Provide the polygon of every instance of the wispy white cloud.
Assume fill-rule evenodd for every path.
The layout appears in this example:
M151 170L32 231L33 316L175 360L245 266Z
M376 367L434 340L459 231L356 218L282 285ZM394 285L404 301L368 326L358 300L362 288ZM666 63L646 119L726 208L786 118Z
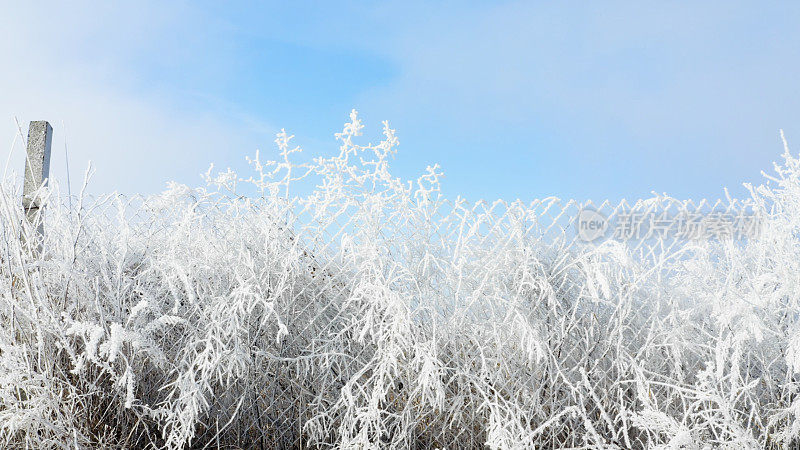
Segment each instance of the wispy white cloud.
M800 7L789 3L756 5L741 2L681 3L581 2L512 2L498 5L427 9L402 26L406 29L390 46L402 74L395 82L369 92L361 99L369 111L385 111L387 116L402 121L400 129L416 134L421 127L437 128L415 138L432 143L429 155L443 163L449 182L475 195L492 197L512 190L516 196L553 194L583 197L645 195L652 189L682 195L720 195L722 186L738 187L742 181L761 181L760 172L779 156L778 128L786 128L790 135L800 135L800 95L795 80L800 74L797 22ZM473 184L475 166L498 182ZM458 158L448 159L448 147L458 149Z
M190 65L204 50L204 40L213 37L210 32L201 39L195 37L206 20L186 6L170 6L152 2L141 2L127 8L102 4L36 4L18 2L5 6L0 23L6 38L0 41L0 54L5 55L6 69L0 72L0 114L0 142L11 144L15 132L14 115L26 124L30 120L49 120L55 128L53 151L53 179L65 182L64 145L68 146L73 185L79 181L90 159L97 170L91 187L93 191L153 192L163 188L165 182L173 179L194 184L200 183L199 175L213 161L222 164L244 162L244 154L252 154L258 145L270 142L274 129L260 119L248 116L231 106L181 90L180 79L158 84L158 76L148 75L147 71L160 71L166 66ZM23 149L17 146L10 168L22 167Z
M719 196L722 187L760 179L759 172L779 155L778 127L800 137L800 93L795 86L800 72L797 23L800 11L794 4L758 5L734 2L647 4L625 2L583 3L388 2L369 6L353 2L291 4L240 2L217 4L200 2L164 4L148 1L129 5L80 3L41 5L19 2L5 6L0 21L0 52L8 63L0 75L0 142L11 142L14 117L65 122L70 144L71 167L78 173L91 158L98 168L95 188L153 192L169 178L195 183L207 164L243 165L243 155L271 146L274 129L285 126L319 149L336 144L327 139L343 121L350 106L361 109L370 125L387 118L399 129L402 146L395 166L402 175L412 176L428 163L441 163L447 173L445 191L474 197L533 197L552 194L577 197L640 196L653 189L681 196ZM63 157L63 130L56 129L55 158ZM371 63L364 54L393 67L388 72ZM494 181L474 183L479 176Z

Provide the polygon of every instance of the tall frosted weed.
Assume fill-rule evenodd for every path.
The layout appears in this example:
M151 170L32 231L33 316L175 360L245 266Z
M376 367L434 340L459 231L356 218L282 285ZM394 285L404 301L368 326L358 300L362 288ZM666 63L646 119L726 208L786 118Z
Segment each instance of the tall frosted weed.
M689 241L653 252L635 251L622 242L580 246L553 225L566 221L578 205L552 198L525 203L448 201L439 194L439 168L430 166L419 179L409 183L392 176L388 166L399 140L385 122L380 144L360 145L362 125L354 111L338 138L340 154L297 165L290 135L279 133L277 161L251 160L253 176L209 170L204 189L172 184L161 194L146 198L80 196L72 209L56 190L46 191L45 238L37 252L34 231L22 218L19 184L9 177L0 187L0 438L3 446L19 448L143 447L170 448L230 446L248 447L427 448L782 448L800 435L797 373L800 368L800 161L788 152L764 185L751 187L747 204L763 218L764 230L756 240ZM686 203L660 196L650 200L654 205Z

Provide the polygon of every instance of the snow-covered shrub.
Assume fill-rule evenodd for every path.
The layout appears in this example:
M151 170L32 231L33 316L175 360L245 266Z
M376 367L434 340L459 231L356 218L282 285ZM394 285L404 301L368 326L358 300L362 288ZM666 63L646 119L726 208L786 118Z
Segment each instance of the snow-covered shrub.
M763 186L751 187L747 204L764 219L762 235L750 240L685 241L668 248L658 243L636 248L613 240L597 245L576 244L567 227L580 204L553 199L508 203L472 203L439 195L439 167L430 167L419 179L407 183L391 175L388 163L399 141L386 123L381 143L359 145L362 124L354 112L340 134L340 154L299 164L288 133L278 134L278 161L251 160L254 176L209 170L204 189L172 184L162 194L146 198L80 196L71 208L56 191L48 191L42 243L22 215L18 185L7 179L0 189L0 446L26 448L124 447L359 448L781 448L800 436L800 401L796 374L800 369L800 160L788 154ZM641 205L688 205L675 199L656 197Z

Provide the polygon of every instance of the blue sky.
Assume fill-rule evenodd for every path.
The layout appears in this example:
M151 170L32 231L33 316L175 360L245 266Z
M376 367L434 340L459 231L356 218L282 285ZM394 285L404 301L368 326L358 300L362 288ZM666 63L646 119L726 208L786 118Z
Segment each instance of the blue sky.
M721 197L723 187L742 195L741 182L760 182L782 151L778 130L784 128L791 147L800 139L800 4L793 2L364 2L144 2L123 4L5 2L0 19L0 53L5 63L0 79L0 139L10 150L15 131L14 116L23 123L44 118L54 124L53 179L64 184L64 144L68 146L73 186L80 179L90 159L97 170L91 190L156 193L171 179L197 186L209 164L246 171L245 157L259 149L270 155L275 132L285 127L310 154L331 154L338 148L332 134L340 129L352 107L358 109L373 137L384 119L397 129L401 144L393 166L398 177L416 178L428 164L439 163L445 174L443 192L472 199L531 199L549 196L594 200L644 197L654 190L683 198ZM18 144L10 160L15 168L22 151Z

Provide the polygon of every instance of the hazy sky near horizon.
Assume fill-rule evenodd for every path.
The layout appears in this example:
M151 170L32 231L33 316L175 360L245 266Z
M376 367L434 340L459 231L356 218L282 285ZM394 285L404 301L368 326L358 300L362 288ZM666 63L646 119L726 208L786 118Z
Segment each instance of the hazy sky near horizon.
M472 199L531 199L549 196L595 200L643 197L656 190L681 198L721 197L724 186L741 195L743 182L760 183L782 152L778 129L784 129L794 154L800 151L800 2L387 2L364 4L353 2L144 2L2 2L0 52L5 63L0 75L0 139L10 151L16 131L15 116L25 128L28 120L49 120L55 128L52 177L64 186L66 143L74 192L90 160L97 171L90 190L155 193L170 179L196 186L210 163L246 172L245 155L274 154L274 133L284 127L310 155L331 155L339 148L333 137L355 107L366 123L368 137L377 137L383 119L397 129L401 147L393 164L395 175L409 179L418 177L428 165L439 163L445 174L443 192ZM22 148L18 142L11 156L11 168L21 167Z

